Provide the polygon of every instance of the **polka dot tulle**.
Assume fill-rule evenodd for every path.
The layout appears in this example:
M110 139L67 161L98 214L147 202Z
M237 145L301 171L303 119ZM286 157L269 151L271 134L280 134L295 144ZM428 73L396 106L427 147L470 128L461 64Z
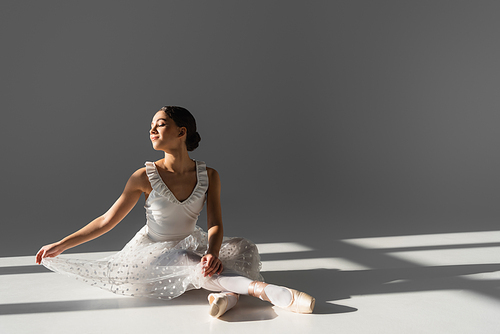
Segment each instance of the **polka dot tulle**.
M154 163L146 161L145 168L152 190L145 202L146 224L122 250L114 255L98 261L62 258L45 258L41 262L51 270L73 276L86 283L120 294L134 296L142 296L165 299L175 298L187 290L202 287L207 278L202 276L201 258L208 249L207 233L196 225L200 213L204 205L209 184L209 180L205 162L195 161L197 177L197 183L188 199L179 202L162 179ZM224 272L245 276L251 279L263 280L260 274L260 257L254 243L242 238L224 238L219 256L224 266Z
M146 225L134 237L120 252L100 260L90 260L63 258L44 258L42 262L47 268L76 278L86 283L118 294L166 299L171 299L177 297L189 289L199 289L208 278L203 276L200 260L207 250L207 233L197 226L194 232L179 242L166 241L162 242L155 242L148 238ZM260 273L261 266L260 259L256 246L249 240L242 238L224 238L219 256L224 266L224 271L235 273L256 280L262 280Z

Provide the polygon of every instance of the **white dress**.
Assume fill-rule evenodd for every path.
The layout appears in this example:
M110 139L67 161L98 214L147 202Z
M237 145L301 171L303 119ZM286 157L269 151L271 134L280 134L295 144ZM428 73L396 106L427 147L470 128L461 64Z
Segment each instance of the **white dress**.
M146 224L125 246L121 251L109 257L99 260L90 260L63 258L44 258L41 263L51 270L72 276L92 285L118 294L166 299L172 299L191 289L200 288L208 277L203 277L200 260L207 250L208 246L207 233L195 224L205 202L209 182L205 162L196 161L197 183L191 195L184 201L178 201L162 180L153 162L146 162L146 172L153 189L145 202L146 216ZM223 273L237 274L255 280L263 281L260 271L261 266L259 254L256 245L247 239L224 237L219 256L224 268Z

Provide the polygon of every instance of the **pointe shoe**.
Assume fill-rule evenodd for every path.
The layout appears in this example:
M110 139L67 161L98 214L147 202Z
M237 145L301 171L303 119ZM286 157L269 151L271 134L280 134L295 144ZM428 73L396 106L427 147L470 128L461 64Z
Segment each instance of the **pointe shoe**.
M209 314L213 317L218 318L228 311L232 306L228 307L229 303L229 301L228 294L234 295L238 300L238 295L234 293L233 293L213 293L209 294L208 299L210 306Z
M291 312L307 314L312 313L315 305L315 298L314 298L307 294L293 289L286 288L291 294L291 301L289 305L285 307L280 307ZM266 294L264 290L268 284L261 282L257 281L253 281L249 286L248 291L250 295L271 302L269 298Z

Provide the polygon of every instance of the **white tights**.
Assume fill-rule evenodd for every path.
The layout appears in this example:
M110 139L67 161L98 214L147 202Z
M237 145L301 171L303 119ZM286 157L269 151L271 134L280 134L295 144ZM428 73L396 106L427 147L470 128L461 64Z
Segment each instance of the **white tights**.
M210 291L215 291L232 292L234 293L248 295L249 284L253 281L248 278L241 276L228 273L218 275L214 275L203 284L203 288ZM281 307L285 307L289 305L292 299L290 291L286 288L270 284L265 287L264 291L269 298L272 304Z

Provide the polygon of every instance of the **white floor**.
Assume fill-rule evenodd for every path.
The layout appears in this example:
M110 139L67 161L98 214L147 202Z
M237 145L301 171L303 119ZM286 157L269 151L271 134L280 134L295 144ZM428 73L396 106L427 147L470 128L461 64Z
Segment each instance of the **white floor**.
M118 296L33 265L33 257L0 258L0 334L21 333L212 333L405 333L500 333L500 231L480 232L342 240L332 241L314 249L299 243L259 244L262 255L265 280L304 290L317 298L316 311L310 315L293 314L279 309L267 303L247 296L242 296L238 305L220 319L212 319L207 313L206 290L191 291L173 301L162 301ZM104 253L86 253L77 256L98 258Z

